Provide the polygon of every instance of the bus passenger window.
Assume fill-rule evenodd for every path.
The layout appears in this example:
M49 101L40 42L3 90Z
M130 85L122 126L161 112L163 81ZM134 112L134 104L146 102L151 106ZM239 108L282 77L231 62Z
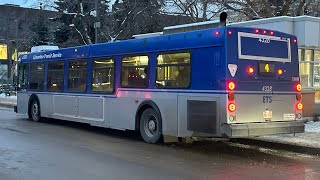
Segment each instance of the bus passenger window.
M189 87L190 83L190 53L176 53L172 54L160 54L157 58L157 71L156 84L158 88L185 88Z
M94 59L93 66L93 72L92 87L92 91L95 92L113 92L114 86L114 63L113 59Z
M44 87L44 64L42 63L31 63L30 66L30 80L29 89L32 90L39 91L43 91Z
M85 92L86 88L86 61L84 60L78 60L74 61L70 61L69 64L68 84L68 91L71 92Z
M123 87L142 88L146 88L148 85L148 76L149 78L148 71L148 64L149 60L148 56L137 56L133 57L126 57L122 59L122 65L121 82L121 86Z
M27 79L28 71L28 64L20 64L18 68L18 82L17 86L18 90L26 90L27 88L27 83L28 77Z
M64 62L50 62L48 63L48 67L47 74L48 72L47 83L47 90L53 92L61 92L63 91L64 73Z

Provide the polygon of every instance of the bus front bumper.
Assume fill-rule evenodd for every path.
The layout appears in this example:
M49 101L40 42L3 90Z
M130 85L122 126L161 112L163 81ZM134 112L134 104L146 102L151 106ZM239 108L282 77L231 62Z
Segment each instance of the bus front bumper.
M222 127L222 135L228 137L228 138L239 137L261 136L264 135L286 134L299 133L303 133L305 129L305 125L300 121L292 121L290 122L276 122L258 123L254 123L232 124L223 124Z

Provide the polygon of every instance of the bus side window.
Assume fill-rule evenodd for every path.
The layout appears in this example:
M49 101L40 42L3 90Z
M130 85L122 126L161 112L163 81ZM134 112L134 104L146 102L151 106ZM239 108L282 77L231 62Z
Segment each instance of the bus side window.
M86 88L86 60L71 60L73 61L69 61L69 65L68 84L68 91L71 92L85 92Z
M31 63L30 66L30 78L29 89L32 90L39 91L43 91L44 87L44 64L42 63Z
M158 88L188 88L190 84L190 53L172 53L170 54L160 54L157 58L157 71L156 84Z
M47 90L53 92L61 92L63 91L64 77L64 63L63 61L61 62L50 62L48 63L48 67L47 74L48 72L47 83Z
M27 89L28 73L28 64L20 64L18 70L18 82L17 86L18 90L25 90Z
M122 59L122 63L121 82L121 86L123 87L142 88L146 88L148 85L148 76L149 78L148 71L148 66L149 60L148 56L136 56L132 57L125 57Z
M92 88L92 91L95 92L113 92L114 86L114 63L113 59L107 58L103 59L94 59L93 66Z

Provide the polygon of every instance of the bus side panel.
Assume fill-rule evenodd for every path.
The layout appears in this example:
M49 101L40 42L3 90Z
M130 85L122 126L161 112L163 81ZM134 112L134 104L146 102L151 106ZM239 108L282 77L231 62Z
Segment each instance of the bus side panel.
M19 92L18 90L17 95L17 113L23 114L27 114L28 112L28 103L30 95L28 93L24 92Z
M72 117L76 115L76 109L75 111L76 105L76 96L66 95L54 95L53 97L53 101L54 115L65 116L72 116Z
M178 113L178 137L205 136L217 136L220 132L220 124L221 104L220 100L226 95L210 94L179 94L178 99L178 108L179 106Z
M79 96L78 99L78 115L80 118L93 120L94 121L104 121L103 116L103 108L104 110L103 98L101 97L80 96Z
M151 92L147 92L131 89L119 89L117 94L118 94L112 107L114 113L110 123L110 126L114 128L133 129L135 128L135 116L139 106L143 101L149 100L153 101L158 107L160 111L162 119L162 129L164 135L168 135L177 136L177 93L155 92L149 91Z
M44 117L52 118L53 110L53 95L51 94L37 94L38 97L40 102L39 102L40 104L41 116Z

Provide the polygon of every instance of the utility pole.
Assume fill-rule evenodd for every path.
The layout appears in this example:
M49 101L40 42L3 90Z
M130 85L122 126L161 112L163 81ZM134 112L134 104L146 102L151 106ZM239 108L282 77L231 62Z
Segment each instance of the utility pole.
M96 16L96 20L94 24L95 32L95 43L96 45L99 41L98 36L98 27L99 29L101 25L99 21L98 5L98 0L95 0L95 8Z

